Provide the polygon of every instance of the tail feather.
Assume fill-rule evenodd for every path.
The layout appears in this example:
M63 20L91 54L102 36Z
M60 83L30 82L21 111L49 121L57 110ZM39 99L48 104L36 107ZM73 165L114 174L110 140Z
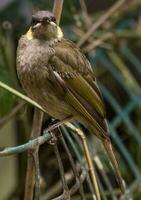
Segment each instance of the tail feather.
M105 149L107 152L110 159L112 163L112 165L114 168L116 176L117 181L121 189L121 191L124 195L125 193L125 188L124 184L120 171L118 163L113 150L112 145L110 140L105 140L107 139L103 140L103 144L105 148Z

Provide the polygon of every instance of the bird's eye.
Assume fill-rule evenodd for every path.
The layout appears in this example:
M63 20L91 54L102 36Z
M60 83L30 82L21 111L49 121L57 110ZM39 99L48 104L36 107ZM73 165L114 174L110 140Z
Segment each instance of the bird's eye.
M55 17L51 17L51 21L54 22L56 22L56 18Z
M32 18L32 20L31 24L34 25L38 23L40 21L36 20L38 19Z
M36 22L34 18L32 18L31 24L35 24Z

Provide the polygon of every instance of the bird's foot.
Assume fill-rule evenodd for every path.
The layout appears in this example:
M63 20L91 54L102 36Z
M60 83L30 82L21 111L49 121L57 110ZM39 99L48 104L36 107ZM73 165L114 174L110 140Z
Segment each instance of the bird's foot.
M43 133L44 134L48 133L49 131L53 131L55 129L59 127L67 122L72 119L72 114L71 116L67 116L67 117L61 120L54 120L49 127L44 130Z
M49 132L47 133L51 135L51 139L47 142L51 145L56 145L57 141L57 138L54 133L49 131Z

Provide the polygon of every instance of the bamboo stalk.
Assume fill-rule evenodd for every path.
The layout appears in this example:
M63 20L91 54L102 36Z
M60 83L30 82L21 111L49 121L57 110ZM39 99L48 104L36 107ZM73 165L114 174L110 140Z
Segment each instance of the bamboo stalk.
M55 0L54 3L53 11L55 18L56 16L57 24L59 25L62 12L63 4L64 1L62 0Z

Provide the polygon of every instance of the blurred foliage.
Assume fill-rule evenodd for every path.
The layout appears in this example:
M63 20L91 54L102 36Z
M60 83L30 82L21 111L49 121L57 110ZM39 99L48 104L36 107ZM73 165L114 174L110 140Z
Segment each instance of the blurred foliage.
M141 163L140 159L141 149L141 75L141 12L141 2L137 0L134 1L130 0L102 25L99 29L95 31L81 47L86 54L92 64L99 81L99 85L103 94L107 109L107 115L109 122L113 144L117 151L117 155L123 176L127 183L127 187L129 191L130 197L136 200L140 200L141 176ZM20 36L27 31L31 20L31 13L41 9L52 9L53 1L49 0L46 1L42 0L26 0L22 1L16 0L4 0L0 2L0 80L19 90L20 86L16 76L16 65L15 60L17 43ZM66 36L76 42L80 40L96 21L106 12L105 8L115 2L110 0L103 4L103 1L87 1L88 8L88 12L82 6L81 1L73 0L64 0L64 5L61 22ZM95 162L101 188L103 199L117 199L115 178L112 173L106 156L105 156L102 148L97 140L93 139L89 136L89 141ZM42 179L42 187L43 197L47 193L49 195L54 185L59 181L58 168L51 146L44 144L40 150L40 163ZM29 105L26 112L21 111L20 114L15 116L15 125L14 129L18 145L28 140L29 128L31 125L33 110ZM84 163L82 158L83 154L80 143L77 137L70 133L67 129L63 128L63 133L76 163L79 162L84 168ZM11 111L17 104L20 100L8 92L0 88L0 119ZM24 183L19 188L17 187L9 199L21 199L23 195ZM64 163L66 173L71 169L66 155L61 144L59 144L62 159ZM19 171L19 181L17 184L19 186L21 174L24 176L25 170L21 168L23 162L25 167L25 158L18 161ZM86 194L91 197L91 186L89 181L85 181L84 186ZM43 129L52 121L47 115L44 120ZM87 135L87 130L81 126L81 127ZM99 161L102 166L102 170L99 165ZM59 193L61 188L55 193ZM49 191L45 190L49 187ZM80 199L76 197L73 199Z

